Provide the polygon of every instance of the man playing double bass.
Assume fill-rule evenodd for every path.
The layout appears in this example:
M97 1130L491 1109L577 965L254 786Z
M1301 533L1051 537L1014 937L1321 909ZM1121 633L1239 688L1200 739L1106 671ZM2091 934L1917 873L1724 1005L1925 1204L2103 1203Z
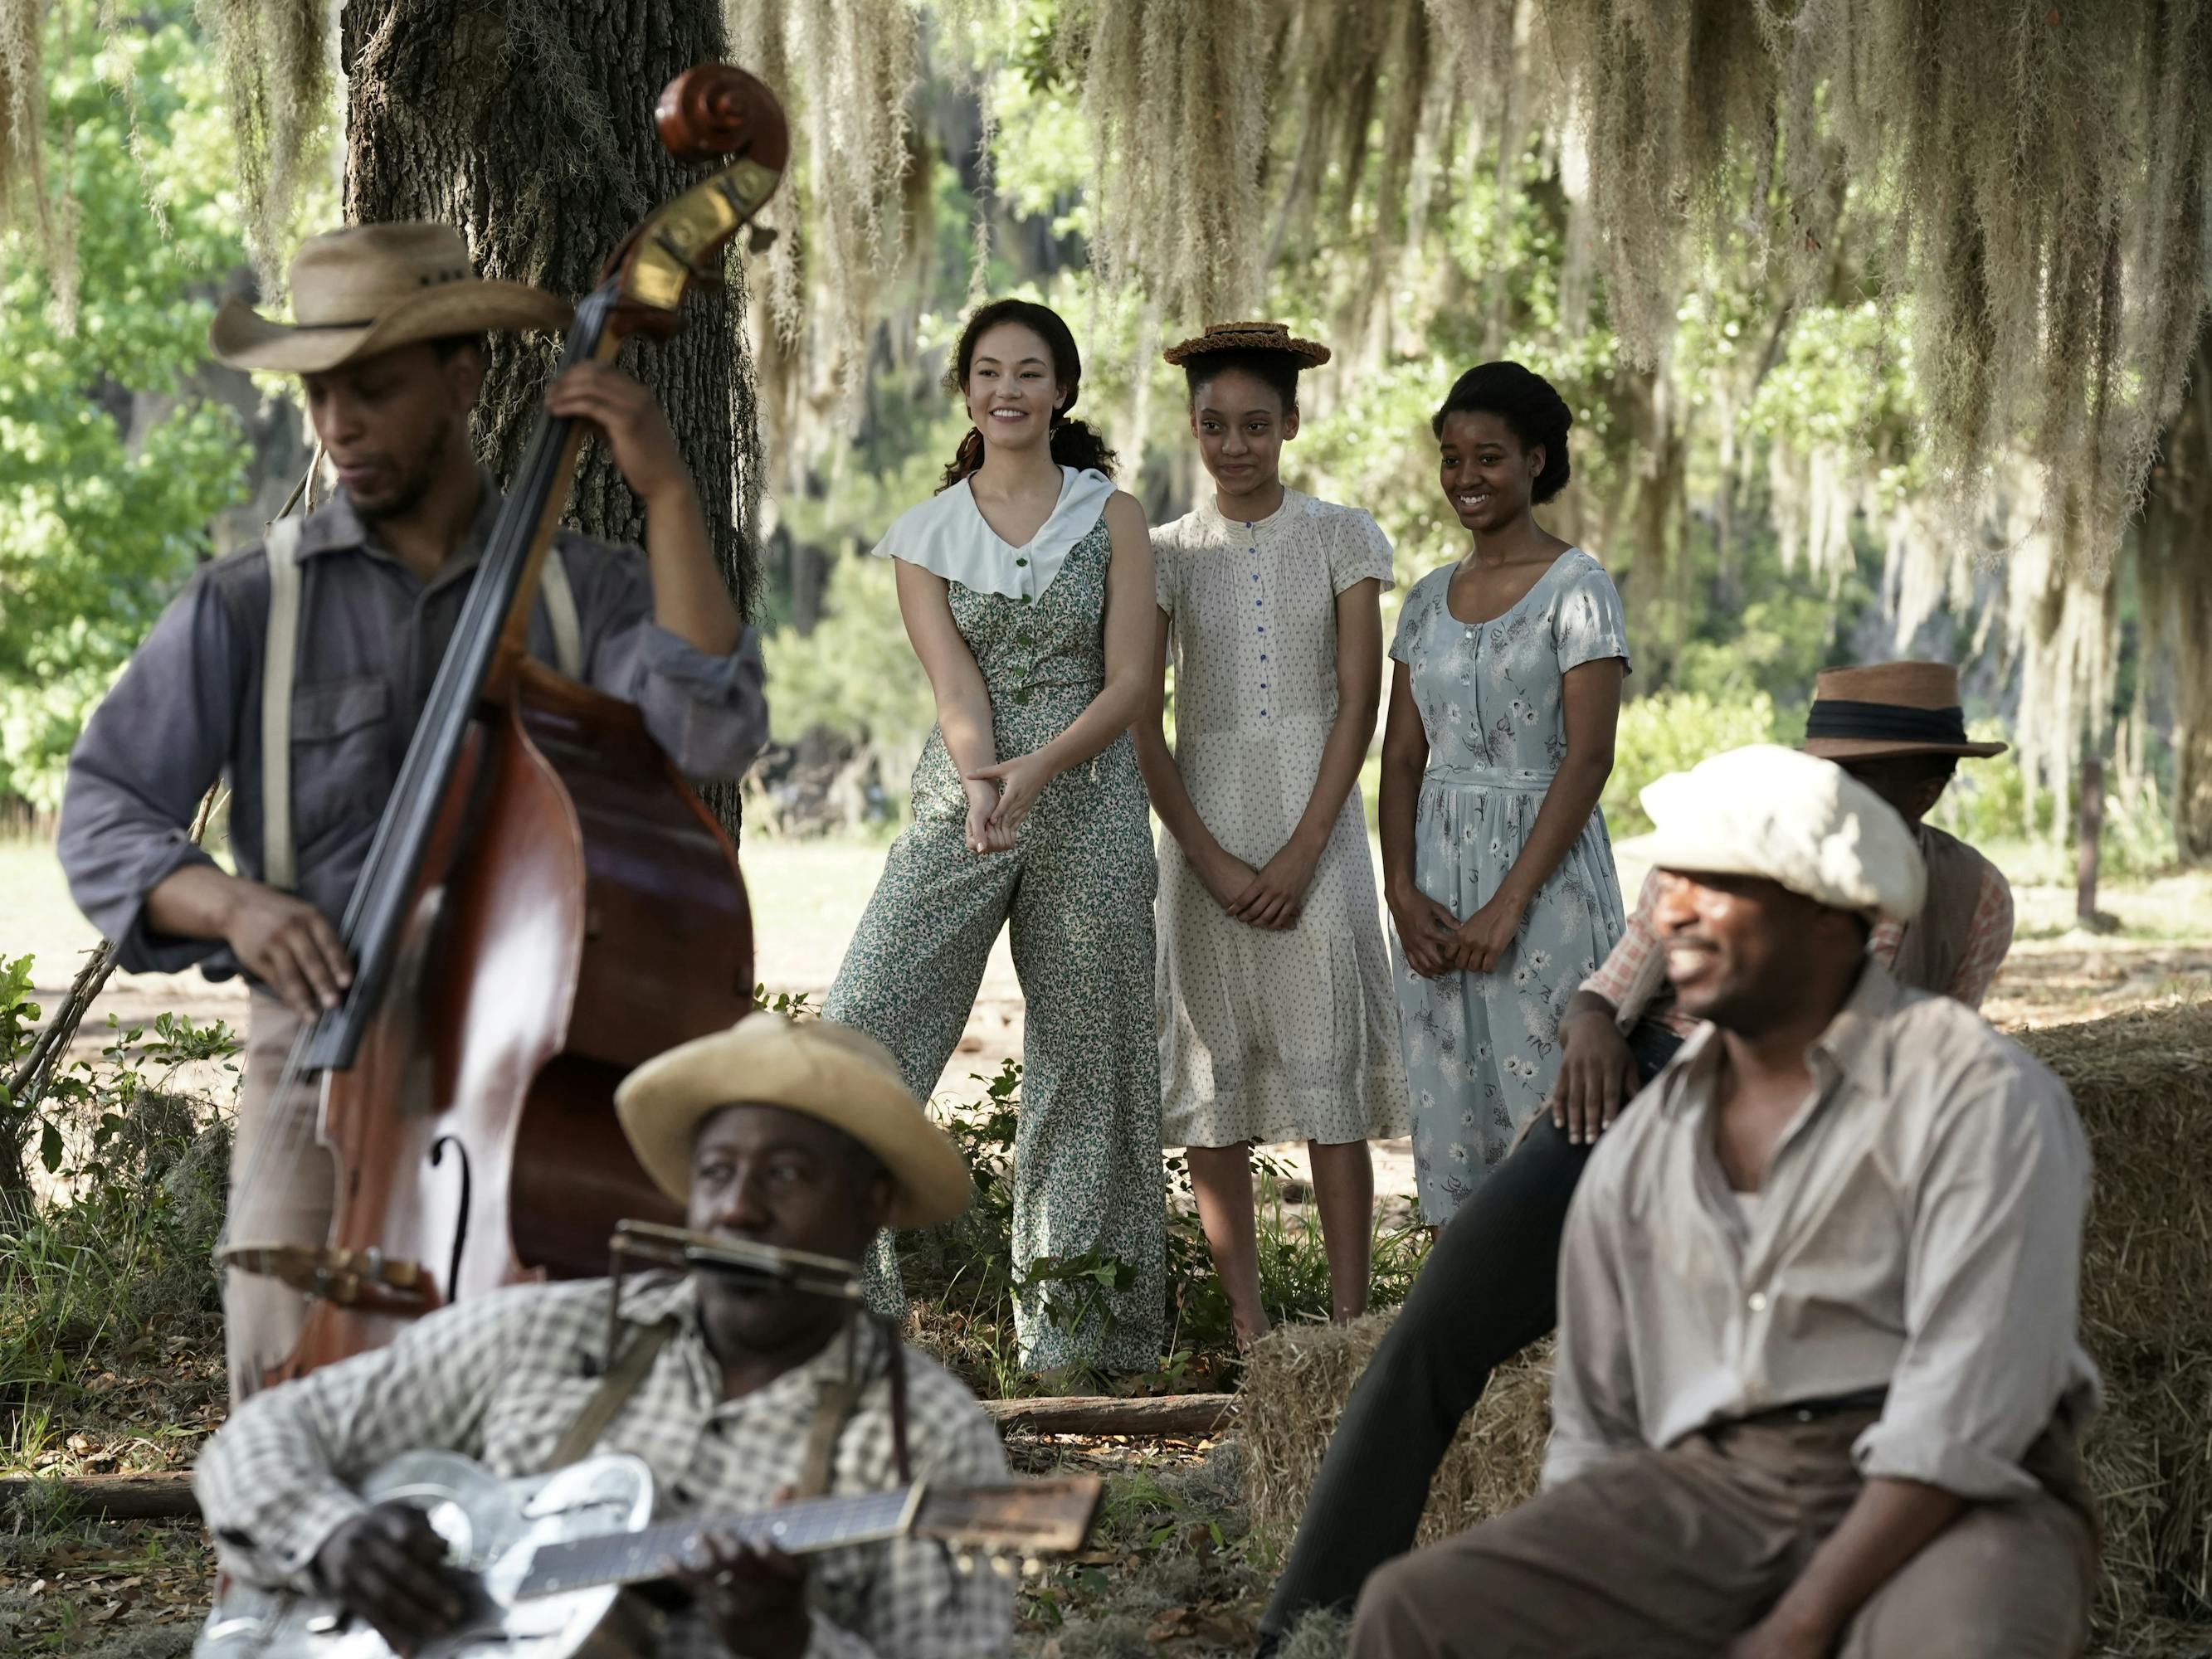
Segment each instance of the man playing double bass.
M490 330L562 329L570 307L531 286L476 278L460 233L445 225L400 223L343 228L304 243L290 267L295 324L268 321L234 298L210 329L213 355L233 367L298 374L312 423L340 482L326 505L274 526L268 542L204 566L166 612L87 726L72 755L58 849L76 899L132 971L175 971L197 962L210 979L245 973L253 991L230 1198L233 1236L313 1243L327 1237L333 1204L331 1162L314 1139L313 1080L278 1093L279 1076L301 1024L337 1006L351 974L337 928L499 512L501 494L475 462L470 420L485 373L480 337ZM693 778L737 776L764 742L767 719L757 645L722 588L698 497L664 416L646 389L617 368L592 362L568 369L548 390L548 410L594 424L647 514L644 557L563 530L555 539L528 632L530 654L640 708L648 731ZM279 1281L233 1272L225 1288L226 1346L234 1401L295 1347L308 1304ZM228 780L234 877L220 869L186 833L198 801L219 775ZM264 709L262 687L271 675L293 681L289 698ZM270 756L289 757L289 788L265 787ZM284 1155L257 1160L256 1149L274 1139Z

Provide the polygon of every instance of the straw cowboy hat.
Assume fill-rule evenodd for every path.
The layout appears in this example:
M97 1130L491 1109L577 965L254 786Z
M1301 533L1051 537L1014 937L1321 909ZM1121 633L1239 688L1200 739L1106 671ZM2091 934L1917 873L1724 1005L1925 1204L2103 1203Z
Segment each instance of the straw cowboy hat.
M969 1175L959 1152L907 1089L895 1060L878 1042L852 1028L827 1021L797 1023L771 1013L754 1013L728 1030L686 1042L641 1065L620 1084L615 1095L617 1117L641 1166L656 1184L679 1203L688 1200L694 1141L702 1122L726 1107L737 1104L770 1104L814 1117L859 1141L880 1160L897 1188L888 1224L902 1229L932 1224L957 1215L970 1200Z
M234 368L307 374L323 371L405 344L496 330L567 329L573 308L559 297L526 284L477 278L460 232L450 226L421 222L351 226L317 235L302 244L291 263L289 282L295 321L289 325L264 319L236 295L226 301L210 329L210 349L218 360Z
M1818 675L1803 751L1833 762L1916 755L1946 755L1986 758L2006 751L2006 744L1970 742L1965 726L1955 667L1937 662L1905 661L1826 671Z

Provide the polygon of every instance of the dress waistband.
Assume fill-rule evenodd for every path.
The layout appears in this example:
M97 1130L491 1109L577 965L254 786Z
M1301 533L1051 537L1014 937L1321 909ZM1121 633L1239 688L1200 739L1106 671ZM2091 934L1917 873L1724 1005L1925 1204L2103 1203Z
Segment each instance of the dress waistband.
M1534 769L1431 764L1425 771L1424 782L1431 781L1455 787L1476 787L1540 793L1547 789L1556 775L1555 771Z

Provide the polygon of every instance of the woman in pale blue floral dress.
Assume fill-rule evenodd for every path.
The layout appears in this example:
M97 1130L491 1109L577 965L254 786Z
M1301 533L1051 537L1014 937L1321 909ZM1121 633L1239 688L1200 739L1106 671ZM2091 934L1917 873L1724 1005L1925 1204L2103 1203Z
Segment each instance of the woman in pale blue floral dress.
M1395 663L1382 760L1379 811L1386 899L1395 925L1401 1047L1413 1099L1416 1170L1425 1219L1440 1228L1510 1148L1519 1127L1543 1104L1559 1066L1558 1023L1573 994L1624 930L1623 904L1599 799L1610 771L1627 644L1620 595L1598 561L1540 528L1530 514L1567 483L1569 410L1550 384L1517 363L1486 363L1461 377L1435 418L1443 492L1473 541L1468 555L1418 581L1404 603L1390 653Z

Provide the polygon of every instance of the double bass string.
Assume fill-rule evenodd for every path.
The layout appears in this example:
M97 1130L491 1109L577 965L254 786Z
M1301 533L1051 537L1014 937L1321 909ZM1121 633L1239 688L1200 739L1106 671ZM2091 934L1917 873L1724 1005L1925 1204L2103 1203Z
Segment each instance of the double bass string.
M303 1024L289 1050L271 1101L287 1101L308 1073L349 1063L358 1024L382 994L390 955L440 799L474 713L538 526L527 506L549 499L572 422L541 412L470 590L343 920L340 934L355 964L355 978L338 1005ZM280 1170L288 1174L320 1140L319 1110L283 1112L278 1125L258 1139L237 1184L246 1188ZM585 360L595 352L617 295L612 283L596 289L579 306L555 373ZM227 1212L216 1250L238 1243L308 1243L236 1240Z

